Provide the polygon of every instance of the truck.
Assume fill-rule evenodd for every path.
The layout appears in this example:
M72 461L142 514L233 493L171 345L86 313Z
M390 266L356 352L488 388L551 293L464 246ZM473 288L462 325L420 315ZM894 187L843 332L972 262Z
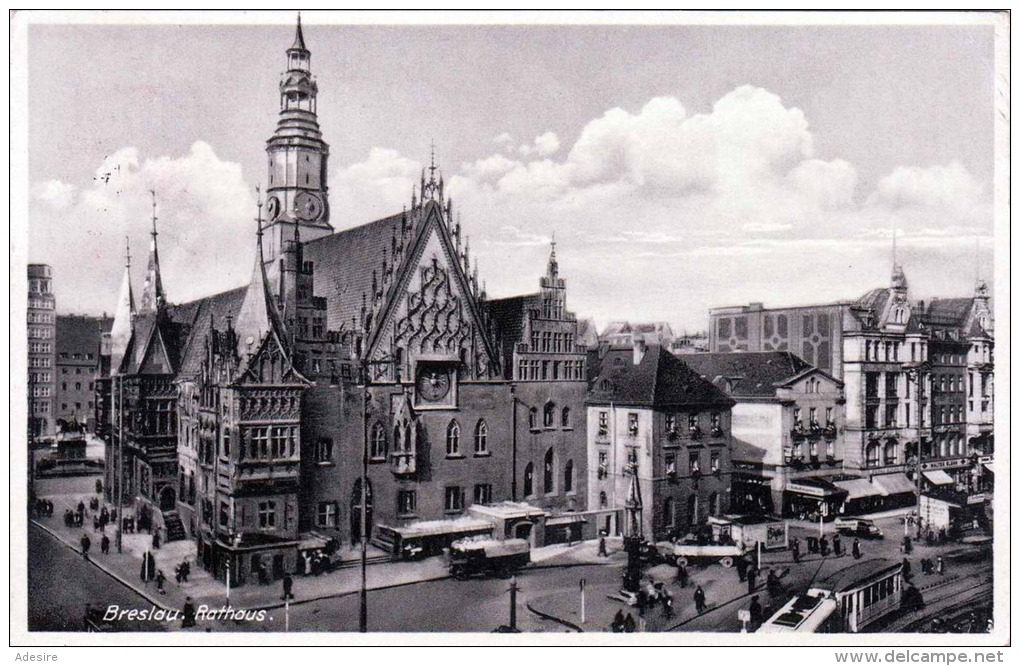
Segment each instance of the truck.
M737 559L744 556L747 551L743 546L736 544L703 543L694 538L687 537L677 542L662 542L656 545L661 556L667 563L686 566L692 563L704 563L717 562L726 569L732 567Z
M837 518L834 523L835 528L840 534L848 536L870 539L883 539L882 531L870 520L859 518Z
M729 515L721 517L710 516L708 522L712 529L713 539L723 542L731 541L738 544L742 544L746 549L755 549L760 542L762 550L782 550L788 548L789 536L789 530L787 521L744 515Z
M530 563L530 543L524 539L513 539L499 540L491 539L464 539L451 544L449 554L450 574L461 581L475 574L492 575L507 577Z

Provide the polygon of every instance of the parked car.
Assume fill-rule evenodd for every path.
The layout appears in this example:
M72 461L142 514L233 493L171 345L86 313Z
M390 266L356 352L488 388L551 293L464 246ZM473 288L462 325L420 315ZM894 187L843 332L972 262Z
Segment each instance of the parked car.
M858 518L837 518L834 523L837 531L841 534L860 538L871 539L880 539L884 538L881 530L870 520Z

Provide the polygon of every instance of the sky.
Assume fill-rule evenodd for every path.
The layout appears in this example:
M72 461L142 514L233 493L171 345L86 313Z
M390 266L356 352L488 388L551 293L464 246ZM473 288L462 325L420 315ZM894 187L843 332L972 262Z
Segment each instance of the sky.
M431 142L491 298L536 291L554 234L570 309L597 322L666 320L678 330L704 330L709 308L760 301L771 307L852 299L889 282L893 240L916 298L969 295L977 273L990 280L993 251L994 34L992 26L410 26L328 25L337 15L304 15L304 34L319 87L319 119L329 151L331 224L342 230L400 211L429 158ZM135 290L140 289L149 239L152 189L156 190L162 281L171 301L182 302L245 283L254 251L255 186L267 180L265 144L276 125L279 79L294 32L292 15L282 13L278 25L29 25L28 38L28 258L53 265L59 312L110 313L123 270L125 235L130 238Z

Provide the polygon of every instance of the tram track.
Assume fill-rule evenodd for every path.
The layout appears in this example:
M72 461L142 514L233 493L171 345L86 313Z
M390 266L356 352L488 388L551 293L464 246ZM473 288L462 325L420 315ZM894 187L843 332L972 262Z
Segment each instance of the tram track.
M881 627L880 632L915 633L933 620L944 615L950 608L955 614L959 611L968 609L972 606L987 603L991 600L991 594L994 588L992 581L986 580L960 590L949 591L936 597L925 599L924 608L894 621ZM952 600L952 604L945 604L947 600ZM967 578L977 578L976 574Z

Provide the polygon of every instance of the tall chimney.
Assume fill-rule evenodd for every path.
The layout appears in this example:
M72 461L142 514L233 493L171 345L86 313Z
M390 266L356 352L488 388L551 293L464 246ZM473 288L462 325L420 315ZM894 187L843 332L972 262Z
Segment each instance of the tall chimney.
M644 338L640 336L636 336L634 339L633 348L633 361L634 365L639 365L641 362L647 350L647 346Z

